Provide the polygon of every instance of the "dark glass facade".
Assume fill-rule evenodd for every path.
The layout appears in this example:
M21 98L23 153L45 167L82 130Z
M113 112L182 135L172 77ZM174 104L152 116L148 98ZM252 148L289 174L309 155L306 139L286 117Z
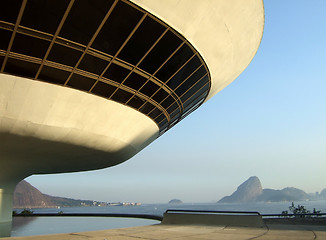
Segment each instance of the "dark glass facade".
M66 87L72 88L112 100L135 109L146 115L155 121L163 133L203 103L208 94L211 82L209 72L202 58L186 39L170 27L149 13L130 2L126 0L98 0L94 1L84 0L67 1L47 0L5 0L1 3L0 18L0 61L1 73L11 74Z

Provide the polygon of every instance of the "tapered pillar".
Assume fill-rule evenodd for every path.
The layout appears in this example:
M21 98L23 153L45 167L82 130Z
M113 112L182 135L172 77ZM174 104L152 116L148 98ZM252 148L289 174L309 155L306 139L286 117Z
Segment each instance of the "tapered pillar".
M13 194L15 186L11 184L8 184L8 186L4 186L4 184L1 184L0 187L0 237L9 237L11 232L12 221L13 201Z

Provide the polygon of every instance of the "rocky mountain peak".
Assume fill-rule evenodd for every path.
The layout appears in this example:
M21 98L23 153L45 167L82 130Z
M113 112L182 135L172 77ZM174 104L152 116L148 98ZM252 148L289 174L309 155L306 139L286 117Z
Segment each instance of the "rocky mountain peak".
M255 200L263 191L261 183L258 177L254 176L252 176L247 180L240 185L237 189L231 196L227 196L223 198L219 201L220 203L227 202L229 203L234 202L250 202L255 201Z
M13 204L15 208L22 208L29 207L27 208L36 207L43 207L52 206L52 204L47 197L43 194L37 189L27 182L23 180L16 187L14 194L14 199Z

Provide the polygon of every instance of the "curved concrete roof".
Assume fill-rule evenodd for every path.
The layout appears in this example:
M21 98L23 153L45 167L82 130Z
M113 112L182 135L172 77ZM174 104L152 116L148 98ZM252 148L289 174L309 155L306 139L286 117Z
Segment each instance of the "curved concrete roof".
M0 107L0 132L17 136L31 137L45 142L49 140L46 154L60 153L62 157L57 157L62 163L60 167L41 169L37 164L47 165L45 155L40 155L38 149L34 148L33 141L28 141L31 145L28 150L33 149L29 163L31 169L23 174L78 171L107 167L123 162L138 152L159 136L159 130L156 124L145 115L125 105L71 88L67 88L24 78L1 74ZM133 0L134 3L160 18L186 38L201 54L208 66L212 81L212 85L207 100L235 79L247 66L257 51L263 32L264 19L263 2L259 0L234 0L230 1L218 0L193 1L187 0ZM4 134L3 139L12 140L12 148L3 148L0 152L9 162L11 158L25 158L15 151L16 147L25 151L24 144L15 145L16 140ZM72 146L78 146L93 150L92 161L86 161L81 165L80 156L65 150ZM49 147L54 142L59 142L67 145L55 149ZM66 161L64 156L75 159L75 161ZM98 154L98 162L94 160Z
M213 96L237 78L242 71L246 68L256 53L262 38L264 25L264 9L262 0L230 0L228 1L220 0L133 0L132 1L161 19L179 32L199 51L206 62L210 71L212 83L212 87L207 100Z
M158 137L160 133L158 125L163 122L162 129L171 128L158 115L149 119L150 112L145 114L138 110L143 108L133 108L126 106L132 99L133 89L123 88L132 92L117 94L121 101L114 102L114 97L123 82L113 83L105 87L116 86L114 92L106 99L90 94L96 88L83 84L96 81L86 72L79 72L78 65L97 38L97 34L102 34L98 41L107 46L106 38L112 33L118 34L122 27L120 19L132 16L128 10L124 16L116 12L117 19L115 27L111 32L100 32L111 12L107 11L100 25L96 25L97 29L87 46L80 43L82 51L78 48L74 49L74 43L69 36L71 32L68 27L68 37L59 39L58 34L73 5L73 0L68 5L58 27L54 27L52 33L42 32L42 27L50 28L45 24L39 29L29 29L29 35L25 30L30 25L19 24L28 1L23 1L21 8L15 10L18 17L13 14L7 19L1 20L1 30L4 35L0 58L2 63L0 80L0 138L2 142L0 149L0 228L3 224L7 227L11 225L12 193L17 182L28 175L35 173L69 172L96 169L116 165L130 158ZM200 54L208 66L212 83L207 100L234 80L249 64L256 52L262 37L264 20L263 0L133 0L134 3L159 18L186 38L179 46L160 66L157 71L174 57L174 53L179 52L181 56L187 55L181 46L185 43L189 49L188 40ZM193 78L191 74L176 86L185 102L194 98L180 114L170 121L172 126L202 103L209 90L209 78L205 67L205 82L187 96L189 88L188 79ZM134 13L141 19L125 21L134 25L122 40L126 44L148 15L145 11L137 12L140 8L132 6ZM182 62L177 56L169 65L171 69L178 67L165 76L167 83L190 63L192 58L187 56L188 62ZM38 76L42 74L43 66L50 70L59 70L56 81L50 80L51 84L39 81ZM93 49L93 57L100 54L103 59L109 59L111 64L125 45L121 43L118 51L112 55ZM189 51L194 59L198 58L196 65L190 72L195 73L198 64L205 65L196 52ZM114 1L122 9L132 5L128 0ZM37 46L37 51L44 46L41 52L32 52L26 47L26 40L30 45ZM95 78L100 79L110 65L106 65L105 70L101 70ZM78 83L75 89L67 86L71 79ZM79 11L77 22L85 29L80 20L85 16ZM62 72L66 72L71 70L70 77L62 79ZM40 10L40 5L38 9L31 8L30 16ZM151 93L147 100L159 93L159 88L155 93ZM75 57L76 63L65 62ZM138 38L138 44L144 43L143 38ZM168 97L159 100L162 105ZM105 92L104 84L98 89ZM201 100L192 105L198 97ZM192 85L197 87L198 80ZM124 94L130 96L124 100ZM48 1L54 4L61 4L57 2ZM47 75L54 76L50 71ZM137 64L130 69L136 69ZM166 84L162 80L160 85ZM75 25L71 22L74 31ZM154 90L148 85L149 90Z
M17 176L23 178L36 173L49 173L83 171L113 166L127 160L137 153L158 137L158 127L151 119L129 107L97 96L72 89L14 76L1 74L0 103L0 139L2 143L0 147L0 158L1 162L0 177L0 184L5 177ZM10 162L15 162L15 167L11 166ZM2 171L7 168L5 175Z
M28 150L32 155L29 165L31 169L28 174L37 173L77 171L107 167L123 162L138 152L159 136L159 130L156 124L145 115L125 105L84 92L73 89L24 78L1 74L0 107L0 132L17 136L31 137L45 142L49 141L46 154L60 153L62 157L57 157L62 163L60 167L48 168L45 155L40 155L40 151L33 145L33 141L28 141L31 145ZM160 18L180 33L199 51L206 62L210 71L212 83L208 98L212 96L231 82L242 72L252 59L257 50L262 36L264 20L263 2L259 0L234 0L230 1L218 0L193 1L187 0L134 0L134 2L152 14ZM82 165L78 154L74 155L65 150L72 146L78 146L93 150L92 161L85 160ZM22 149L26 151L24 144L18 145L12 139L12 148L2 148L0 154L10 161L14 158L17 159L26 157L18 154L14 149ZM50 148L51 142L59 142L67 145L61 146L63 150ZM4 134L3 138L8 143L11 138ZM74 158L76 161L66 161L64 155L68 158ZM42 163L44 170L37 165ZM98 161L93 160L98 155Z

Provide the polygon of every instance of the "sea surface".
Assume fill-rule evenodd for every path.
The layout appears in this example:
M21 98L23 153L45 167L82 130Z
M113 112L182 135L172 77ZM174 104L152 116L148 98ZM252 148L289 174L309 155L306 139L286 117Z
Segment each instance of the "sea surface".
M161 223L159 221L143 219L129 218L103 217L14 217L13 219L12 236L26 236L76 232L91 231L120 228L157 224ZM33 213L57 213L61 211L65 213L113 213L136 214L142 214L161 215L168 209L204 210L219 211L257 211L263 214L279 214L290 206L292 202L280 202L276 203L257 203L235 204L203 203L185 204L145 204L138 206L117 206L95 207L82 207L64 208L58 209L54 208L32 209ZM314 208L322 212L326 212L326 201L306 201L304 202L295 202L294 205L302 205L306 207L306 209L312 211ZM17 209L17 213L22 210Z

